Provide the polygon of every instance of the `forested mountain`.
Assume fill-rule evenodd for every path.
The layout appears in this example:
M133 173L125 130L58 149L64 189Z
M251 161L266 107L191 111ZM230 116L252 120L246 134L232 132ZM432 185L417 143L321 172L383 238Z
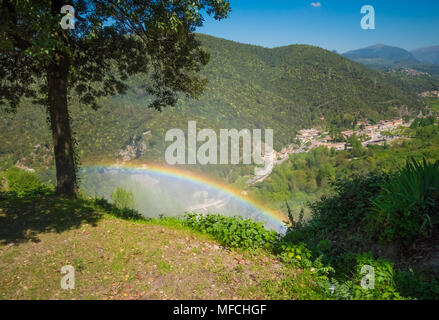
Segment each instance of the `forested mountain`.
M385 76L389 78L389 82L390 81L402 87L408 87L413 90L419 94L426 92L439 90L439 77L420 71L408 68L401 68L399 69L391 69L383 72Z
M169 108L160 113L147 108L150 99L142 89L143 79L133 78L129 80L130 88L126 95L113 97L101 100L102 107L97 112L79 105L73 96L70 102L70 109L79 152L83 160L105 159L114 161L122 149L141 159L163 161L166 145L164 135L171 128L187 128L188 120L196 120L199 128L207 127L215 129L224 128L273 128L275 132L275 147L279 148L292 142L297 130L315 125L329 125L342 128L351 127L355 119L368 118L374 121L401 115L401 111L409 110L415 115L423 106L423 101L405 84L381 73L370 70L337 54L315 47L304 45L296 45L271 49L243 44L199 34L200 39L211 54L210 64L201 72L208 80L207 88L199 100L182 99L175 108ZM0 123L0 161L14 163L18 161L32 165L45 159L49 165L51 140L44 108L24 102L15 115L2 113Z

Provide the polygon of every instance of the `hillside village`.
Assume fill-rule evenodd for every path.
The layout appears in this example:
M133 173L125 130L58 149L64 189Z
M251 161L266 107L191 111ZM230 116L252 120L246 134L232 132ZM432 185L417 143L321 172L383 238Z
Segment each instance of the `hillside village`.
M434 91L429 91L421 93L420 96L424 98L432 97L435 98L439 98L439 90L432 90Z
M278 152L274 150L272 155L266 155L266 159L270 157L275 165L280 165L289 159L290 154L298 154L306 152L319 147L325 147L339 151L349 150L351 148L347 142L339 142L335 141L330 137L330 133L321 129L316 128L302 129L296 137L296 144L292 144ZM370 124L367 120L358 122L359 130L347 130L340 133L346 141L354 135L360 138L364 147L372 145L380 145L400 138L397 134L386 135L386 133L392 132L401 127L405 128L410 127L413 121L405 122L400 118L392 120L382 120L376 124ZM256 176L246 182L250 185L263 181L272 173L272 169L264 175Z
M326 147L329 149L334 149L337 151L341 151L349 149L346 142L336 142L328 135L330 133L316 128L300 130L299 135L296 136L298 144L293 144L276 153L276 159L280 161L287 159L290 154L302 153L320 147ZM362 138L363 142L362 141L363 146L381 144L387 141L394 140L397 135L386 135L383 133L395 130L401 127L408 127L411 125L412 121L406 123L401 119L396 119L392 120L383 120L376 124L370 124L366 121L358 122L359 130L349 130L341 132L341 134L346 140L355 135Z

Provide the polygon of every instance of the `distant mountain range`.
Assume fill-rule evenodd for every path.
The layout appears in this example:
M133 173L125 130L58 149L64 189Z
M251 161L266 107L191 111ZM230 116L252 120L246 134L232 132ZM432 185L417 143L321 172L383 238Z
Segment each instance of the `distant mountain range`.
M420 61L424 63L434 64L438 64L439 66L439 46L431 46L433 47L422 48L414 50L411 53Z
M411 52L401 48L389 46L382 44L378 44L373 46L347 52L343 54L343 56L372 68L381 70L389 68L412 68L420 71L427 72L432 74L439 75L439 46L435 46L413 50Z
M388 63L403 62L419 62L414 55L408 51L404 49L396 47L388 46L381 44L377 44L369 47L347 52L343 55L346 57L353 60L360 59L375 59L390 62Z

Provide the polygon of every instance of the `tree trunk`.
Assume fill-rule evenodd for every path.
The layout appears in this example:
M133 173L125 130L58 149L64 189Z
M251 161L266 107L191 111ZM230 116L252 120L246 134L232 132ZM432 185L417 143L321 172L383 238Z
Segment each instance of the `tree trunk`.
M53 54L52 58L47 70L48 96L50 120L53 138L54 151L56 167L57 185L56 190L58 194L70 197L76 197L77 193L77 188L76 171L74 157L74 146L73 148L68 108L67 93L69 66L69 61L66 55L58 51Z

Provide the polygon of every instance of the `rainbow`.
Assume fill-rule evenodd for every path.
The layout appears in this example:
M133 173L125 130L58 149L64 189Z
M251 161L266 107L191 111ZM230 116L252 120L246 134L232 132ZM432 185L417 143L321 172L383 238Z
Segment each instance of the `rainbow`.
M213 188L230 196L244 204L248 205L260 211L264 217L278 225L283 226L286 219L285 215L280 211L274 210L258 201L245 196L244 196L240 190L219 182L211 178L185 170L181 170L174 167L169 167L147 164L149 165L141 164L127 164L121 165L114 164L110 165L87 165L83 168L111 170L111 169L122 170L130 170L139 172L155 174L196 184L207 187Z

